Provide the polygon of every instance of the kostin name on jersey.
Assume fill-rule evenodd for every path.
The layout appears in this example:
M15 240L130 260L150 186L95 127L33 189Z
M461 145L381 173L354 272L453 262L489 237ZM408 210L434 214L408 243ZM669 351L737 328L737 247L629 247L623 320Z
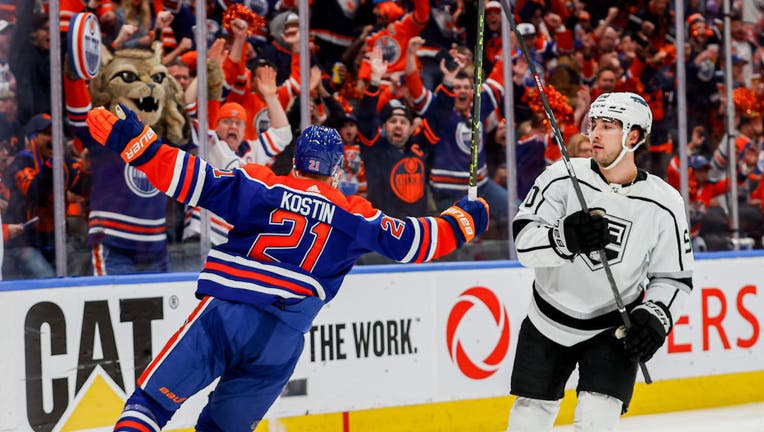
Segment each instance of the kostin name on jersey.
M332 222L336 206L325 201L308 197L285 191L282 196L280 207L286 210L312 218L328 224Z

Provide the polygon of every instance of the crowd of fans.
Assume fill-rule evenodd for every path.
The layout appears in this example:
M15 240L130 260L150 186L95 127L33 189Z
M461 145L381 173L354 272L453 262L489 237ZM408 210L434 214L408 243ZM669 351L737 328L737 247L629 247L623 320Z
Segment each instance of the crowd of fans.
M434 215L466 193L469 175L475 68L472 52L476 44L477 2L473 0L311 0L310 5L310 77L300 77L298 7L294 0L207 0L208 46L196 47L193 31L196 21L195 0L70 0L60 2L62 41L74 13L92 12L99 18L104 46L111 51L161 44L163 66L182 89L189 127L196 128L196 51L203 48L208 53L209 126L219 150L209 161L220 169L251 162L264 163L283 175L291 168L291 141L300 126L299 83L306 78L310 92L310 123L337 127L346 146L341 191L364 196L390 215ZM632 91L646 98L655 117L649 146L638 155L638 165L679 188L675 19L668 0L616 1L518 0L512 4L519 31L545 81L548 97L572 157L590 157L586 118L590 102L603 92ZM686 1L686 72L691 236L696 250L728 250L743 247L762 248L764 198L762 137L764 45L764 14L752 2L734 1L731 19L732 75L735 112L734 155L729 154L725 127L726 111L722 14L718 2ZM0 201L5 249L4 278L50 277L54 275L53 163L51 131L49 2L0 0ZM537 175L560 157L526 60L514 39L510 66L503 62L500 2L486 2L482 91L477 179L480 194L492 204L492 227L483 239L504 239L509 235L505 129L512 126L517 136L518 197L521 203ZM91 211L93 168L87 147L77 144L75 120L70 114L65 127L67 142L64 161L68 247L95 248L92 233L100 228ZM178 209L169 204L164 231L171 246L198 239L199 213L194 209ZM69 274L119 273L131 267L98 268L98 254L88 252L80 261L70 262ZM735 234L730 229L730 185L736 181L741 225ZM226 241L227 223L212 216L212 242ZM504 93L506 85L513 85L515 119L505 119ZM504 67L512 67L512 83L504 83ZM729 176L730 158L735 158L736 174ZM191 137L186 147L193 148L199 140Z

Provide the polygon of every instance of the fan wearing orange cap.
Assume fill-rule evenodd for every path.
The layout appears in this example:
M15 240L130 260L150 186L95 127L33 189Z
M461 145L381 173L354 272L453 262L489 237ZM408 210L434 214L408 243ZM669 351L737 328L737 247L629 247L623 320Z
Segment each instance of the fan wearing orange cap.
M276 71L268 66L256 69L254 83L256 90L264 99L271 121L268 129L258 134L256 139L250 140L245 139L246 124L249 114L242 105L235 102L228 102L222 105L218 112L215 131L219 139L225 142L242 164L255 163L267 165L271 163L274 157L282 151L291 141L292 135L285 111L280 102L278 95L278 87L276 83ZM210 159L211 164L221 167L216 160Z

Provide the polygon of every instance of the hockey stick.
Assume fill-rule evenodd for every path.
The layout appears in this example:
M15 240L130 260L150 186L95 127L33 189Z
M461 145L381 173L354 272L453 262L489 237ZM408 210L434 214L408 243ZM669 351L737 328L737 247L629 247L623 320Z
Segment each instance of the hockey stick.
M540 96L546 116L550 123L555 140L562 154L562 159L568 173L581 208L585 213L590 211L581 190L579 182L572 165L560 130L548 101L541 79L536 70L535 63L523 38L517 27L514 17L510 10L506 0L500 0L500 4L513 32L517 38L523 54L528 62L529 68ZM597 252L602 263L619 313L626 329L631 328L631 321L619 291L603 247ZM644 362L638 361L640 368L646 383L651 384L652 380Z
M479 160L479 140L482 140L482 131L480 127L481 117L481 90L483 79L483 72L484 32L485 10L485 0L478 0L478 22L476 46L474 55L475 73L475 81L473 105L473 111L471 125L470 162L469 169L469 177L468 198L471 202L477 199L477 172Z

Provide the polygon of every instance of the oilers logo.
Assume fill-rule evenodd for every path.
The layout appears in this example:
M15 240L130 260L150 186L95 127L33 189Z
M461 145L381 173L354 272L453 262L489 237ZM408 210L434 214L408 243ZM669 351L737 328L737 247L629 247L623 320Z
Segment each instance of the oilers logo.
M411 203L415 203L424 196L425 174L424 162L416 158L408 157L401 160L393 167L390 178L390 185L395 195L404 202Z
M605 254L609 264L614 265L620 263L623 259L626 244L627 244L632 226L632 222L609 214L604 215L608 221L608 227L610 238L610 242L605 248ZM599 256L599 252L595 251L587 255L580 255L589 268L593 271L597 270L603 267Z
M253 125L258 134L266 131L270 128L271 122L269 114L269 110L266 108L259 111L254 118Z
M151 184L145 174L129 164L126 164L124 170L124 180L129 189L136 195L143 198L150 198L157 195L160 191Z
M399 60L401 53L401 48L397 41L393 38L389 36L382 36L375 42L375 47L380 47L382 51L383 55L383 59L385 60L390 64L392 64Z
M97 17L92 13L78 13L73 16L70 22L70 28L67 34L67 42L68 62L72 72L78 77L86 79L91 79L95 77L100 69L101 61L101 32Z
M469 155L471 154L470 146L471 148L472 132L471 125L466 121L460 121L457 126L455 132L455 141L459 150L464 154ZM483 146L482 121L479 124L479 130L477 138L478 140L478 154L482 151Z

